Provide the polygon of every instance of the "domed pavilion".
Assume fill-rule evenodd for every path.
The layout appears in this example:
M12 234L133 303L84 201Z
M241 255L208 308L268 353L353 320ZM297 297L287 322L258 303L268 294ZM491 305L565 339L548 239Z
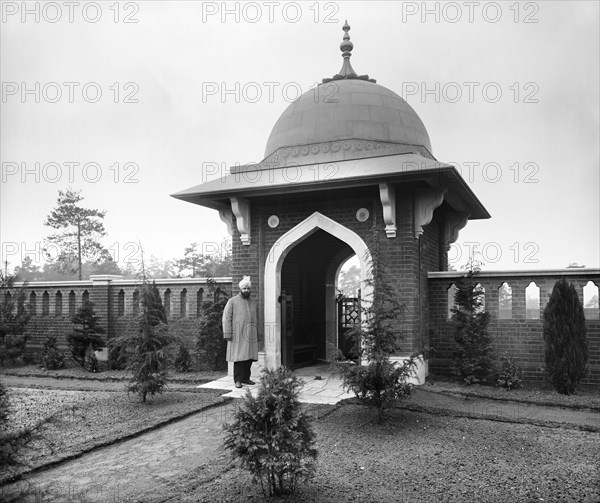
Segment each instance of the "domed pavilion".
M244 275L251 275L254 295L259 304L260 325L264 328L259 360L270 369L283 364L292 368L335 359L341 353L352 356L343 332L357 319L356 304L340 298L335 284L342 265L355 254L360 264L363 295L368 295L373 229L379 231L381 247L385 247L386 265L406 310L401 328L406 338L399 359L428 345L428 309L427 272L447 270L447 252L469 219L486 219L490 215L454 167L435 160L429 135L418 115L402 97L365 75L357 75L350 62L352 45L346 22L341 47L343 62L340 72L301 96L282 113L267 140L264 159L258 164L232 167L229 175L176 193L173 197L217 210L233 238L233 288ZM419 371L422 379L427 369L426 361Z

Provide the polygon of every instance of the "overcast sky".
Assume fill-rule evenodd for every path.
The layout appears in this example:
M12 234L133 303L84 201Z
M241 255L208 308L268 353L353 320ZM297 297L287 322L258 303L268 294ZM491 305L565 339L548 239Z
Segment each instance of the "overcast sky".
M351 26L353 68L404 97L420 116L429 133L435 158L456 165L493 218L468 223L449 257L457 268L465 263L470 243L478 243L487 269L558 269L572 262L599 267L599 88L599 3L595 1L567 2L240 2L140 2L84 2L72 7L62 2L26 4L30 11L24 14L21 2L2 2L1 45L1 229L2 257L12 268L37 249L50 229L42 225L62 188L82 189L85 206L107 210L105 242L119 261L138 258L137 241L142 243L146 253L166 258L181 257L185 246L195 241L211 251L227 234L217 212L171 198L171 194L198 184L216 171L223 174L229 165L261 161L272 126L292 100L341 68L341 26L346 18Z

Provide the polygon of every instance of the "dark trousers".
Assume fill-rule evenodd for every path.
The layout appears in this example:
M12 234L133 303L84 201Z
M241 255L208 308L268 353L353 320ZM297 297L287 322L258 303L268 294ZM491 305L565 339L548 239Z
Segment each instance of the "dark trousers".
M238 361L234 362L234 367L233 372L234 378L234 382L244 382L250 380L251 371L251 367L253 360L247 360L243 361Z

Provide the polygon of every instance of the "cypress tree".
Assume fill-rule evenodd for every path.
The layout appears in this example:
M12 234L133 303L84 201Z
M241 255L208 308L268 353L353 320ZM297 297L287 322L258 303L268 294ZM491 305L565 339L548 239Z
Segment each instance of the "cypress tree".
M577 385L586 375L589 354L584 310L573 284L569 283L563 278L555 283L553 290L543 314L544 319L543 334L545 346L545 353L546 373L550 382L559 393L568 395L573 393Z

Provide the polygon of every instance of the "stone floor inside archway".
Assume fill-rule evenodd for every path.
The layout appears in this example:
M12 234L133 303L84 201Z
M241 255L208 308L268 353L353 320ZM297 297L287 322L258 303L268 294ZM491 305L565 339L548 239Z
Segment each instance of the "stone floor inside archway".
M335 404L344 399L354 397L354 395L349 393L345 393L343 389L341 376L338 374L334 374L329 363L318 364L318 365L303 367L295 370L294 373L301 378L304 383L300 395L300 402L304 403L325 404ZM257 392L260 372L260 367L255 363L252 368L252 374L251 379L257 383L257 385L251 386L245 385L240 389L235 388L232 376L228 375L219 379L198 386L199 388L220 389L224 391L223 397L242 398L248 389L254 394Z

